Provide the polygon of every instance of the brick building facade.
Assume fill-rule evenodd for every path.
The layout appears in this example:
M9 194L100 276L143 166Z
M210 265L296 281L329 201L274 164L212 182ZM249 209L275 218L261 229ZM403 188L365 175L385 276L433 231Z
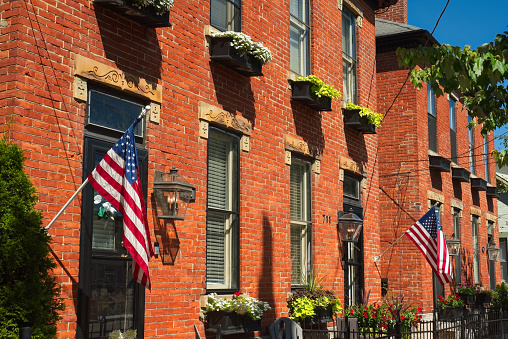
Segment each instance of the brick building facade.
M382 250L386 249L434 204L439 208L443 231L448 238L455 234L461 241L460 256L452 258L456 275L455 282L481 286L486 289L493 289L500 280L499 264L489 260L487 247L491 239L498 245L497 205L495 194L495 163L490 154L494 147L494 137L492 133L483 138L478 127L468 131L467 125L471 120L461 103L458 95L446 95L436 98L426 83L420 91L407 79L408 71L399 66L395 51L398 47L407 48L438 43L427 31L407 24L407 1L401 1L376 19L378 107L381 112L388 112L378 133L379 157L380 207ZM444 287L432 279L432 271L416 247L407 237L403 237L399 242L388 250L380 260L382 276L386 281L389 293L401 294L413 302L423 306L425 311L431 310L438 295L453 293L453 283Z
M52 238L51 250L58 266L55 271L66 307L58 324L58 338L105 337L115 326L138 329L138 338L194 338L193 324L204 334L201 309L205 295L214 291L225 296L239 291L268 302L273 309L262 320L266 328L276 317L287 315L286 296L298 284L295 278L299 268L309 275L311 266L322 275L325 288L332 289L347 304L359 298L360 289L371 290L371 302L381 298L380 274L369 254L380 252L381 227L379 181L378 136L360 133L344 125L340 100L333 100L331 112L319 112L292 100L288 79L312 73L349 95L350 100L383 112L384 92L377 93L376 67L375 12L390 1L317 1L310 3L244 1L240 2L176 1L169 15L171 26L159 27L160 19L132 17L133 9L125 10L122 1L94 1L54 0L33 1L7 0L0 5L1 72L0 123L24 152L26 170L39 193L36 208L42 212L47 225L146 104L153 108L135 134L152 242L159 242L160 256L150 261L151 292L130 281L130 261L121 244L121 217L114 211L97 219L103 202L88 185L48 231ZM209 32L219 29L238 29L270 49L274 59L262 68L263 76L247 77L209 59ZM153 188L156 171L168 172L175 165L196 189L195 203L190 203L185 220L168 221L156 218ZM353 206L363 219L363 236L355 267L349 270L348 247L341 242L337 230L338 212ZM224 227L220 240L212 239L217 228ZM307 215L292 214L292 204ZM344 35L351 49L345 51ZM210 183L211 175L217 175L217 182ZM424 200L425 192L414 198ZM487 202L482 194L481 207Z

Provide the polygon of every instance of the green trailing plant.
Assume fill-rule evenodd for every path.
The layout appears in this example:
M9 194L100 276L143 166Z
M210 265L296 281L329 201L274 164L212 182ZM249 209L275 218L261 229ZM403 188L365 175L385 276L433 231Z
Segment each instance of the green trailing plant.
M224 32L212 32L211 35L213 37L228 37L232 38L231 46L232 46L237 50L239 55L242 56L245 54L250 54L255 58L263 65L268 63L271 61L272 57L270 50L261 43L252 41L251 37L245 34L240 32L230 31Z
M460 294L474 296L476 295L476 292L474 287L467 284L467 283L464 282L458 286L457 289L457 293Z
M218 297L216 293L211 293L208 297L206 308L202 313L206 314L213 311L223 311L234 312L240 315L246 315L255 320L260 320L264 312L270 310L271 308L268 303L256 299L245 295L239 292L235 292L232 299L229 299Z
M383 114L375 112L371 109L363 106L354 104L353 103L349 103L346 105L346 109L351 110L359 110L359 115L363 117L364 116L368 117L367 118L369 123L374 125L378 128L380 126L383 119Z
M55 279L50 273L56 266L50 255L50 237L42 227L42 214L34 209L37 199L35 189L24 171L24 158L21 149L14 144L8 143L5 136L0 141L0 295L0 338L19 338L19 327L28 326L32 328L32 338L49 338L56 337L56 323L59 318L59 311L63 310L64 305L59 296L60 289Z
M311 90L318 98L323 96L328 97L333 99L341 97L342 95L339 90L338 90L332 86L327 84L316 75L309 75L304 77L300 76L295 78L295 81L308 81L312 83Z

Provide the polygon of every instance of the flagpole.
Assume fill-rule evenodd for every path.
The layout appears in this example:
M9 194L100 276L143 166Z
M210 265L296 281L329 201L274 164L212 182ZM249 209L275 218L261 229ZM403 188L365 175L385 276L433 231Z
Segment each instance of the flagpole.
M377 262L380 258L383 255L392 247L405 235L405 232L397 239L386 249L378 256L375 256L374 258L374 262Z
M48 230L52 225L64 211L68 206L74 199L82 190L86 185L88 182L88 178L86 178L81 185L74 193L66 203L51 221L51 222L43 229ZM144 106L138 118L139 119L143 118L150 109L150 105Z

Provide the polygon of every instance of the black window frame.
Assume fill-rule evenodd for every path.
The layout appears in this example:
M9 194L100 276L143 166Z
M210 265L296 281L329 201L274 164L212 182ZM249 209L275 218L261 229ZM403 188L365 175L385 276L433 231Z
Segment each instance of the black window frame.
M80 235L80 248L78 294L76 339L86 339L90 337L89 331L92 282L92 265L94 261L113 261L117 262L132 261L130 255L126 255L127 251L123 252L117 251L101 251L92 249L93 226L94 188L90 185L86 185L82 191L82 201ZM95 167L96 154L105 155L115 144L125 131L121 132L105 127L86 123L83 144L83 180L85 180ZM143 339L144 335L145 288L133 280L134 287L133 326L137 331L137 339ZM146 208L148 185L148 154L142 137L135 137L139 165L141 185ZM95 90L104 92L122 99L147 104L140 98L89 83L88 91ZM145 136L145 119L139 122ZM87 115L90 110L87 104ZM106 335L99 338L107 338Z
M235 218L236 236L233 240L236 251L234 263L236 266L232 280L236 286L232 286L229 288L210 288L206 283L206 293L213 293L224 294L238 292L240 289L240 277L241 273L240 258L240 235L241 230L240 223L241 225L240 214L240 186L241 170L240 161L241 163L240 154L240 137L235 134L213 126L209 126L209 134L208 138L210 138L210 132L220 133L232 138L236 141L236 156L237 160L235 166L235 170L237 174L236 179L236 191L237 198L236 205L232 207L232 211L226 211L209 208L208 195L208 177L209 149L207 146L207 198L206 209L207 219L209 212L222 212L230 214ZM206 265L208 268L208 261Z
M356 243L344 243L343 250L344 285L344 306L350 306L362 303L362 293L365 289L365 281L364 258L365 254L364 247L364 233L365 227L362 227L362 230ZM358 198L353 198L343 193L343 212L347 213L351 210L358 216L363 219L363 211L361 185L363 178L349 173L344 173L344 182L347 180L356 180L359 194ZM359 284L355 287L357 285L348 285L350 280L349 271L349 266L358 268ZM350 300L349 297L350 288L357 288L356 294L356 300ZM349 252L356 249L358 252L358 261L354 261L354 258L350 258Z

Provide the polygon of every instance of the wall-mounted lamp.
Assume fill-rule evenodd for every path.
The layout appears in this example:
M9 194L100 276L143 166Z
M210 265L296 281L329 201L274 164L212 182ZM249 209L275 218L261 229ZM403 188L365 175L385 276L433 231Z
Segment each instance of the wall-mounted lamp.
M184 220L188 204L195 201L195 189L188 181L178 174L178 171L174 166L168 174L160 171L155 171L154 192L158 219Z
M363 225L363 220L354 213L352 209L350 209L349 212L338 218L338 224L341 240L344 242L357 242L359 238Z
M154 245L154 257L157 258L158 258L160 251L159 242L155 242Z
M445 239L447 246L449 255L452 256L458 256L460 251L460 246L461 244L459 239L455 237L455 233L453 233L451 237L447 239L445 235Z
M500 252L500 248L496 246L494 242L492 241L491 243L490 241L487 247L487 250L490 262L491 261L497 261L499 257Z

